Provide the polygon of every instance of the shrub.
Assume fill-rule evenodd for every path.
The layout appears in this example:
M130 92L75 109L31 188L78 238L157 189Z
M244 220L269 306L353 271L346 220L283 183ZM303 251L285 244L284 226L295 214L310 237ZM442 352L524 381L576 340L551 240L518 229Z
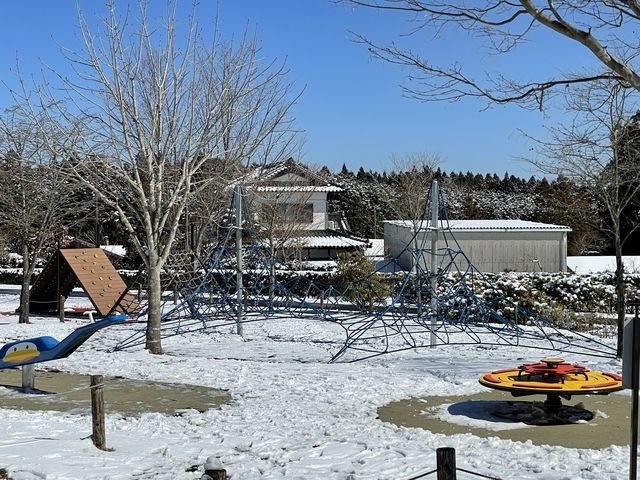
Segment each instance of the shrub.
M389 294L389 290L381 277L376 274L372 262L366 258L361 251L342 253L338 255L336 265L336 272L332 280L335 286L341 294L342 298L350 301L363 308L373 309L373 305L385 299Z

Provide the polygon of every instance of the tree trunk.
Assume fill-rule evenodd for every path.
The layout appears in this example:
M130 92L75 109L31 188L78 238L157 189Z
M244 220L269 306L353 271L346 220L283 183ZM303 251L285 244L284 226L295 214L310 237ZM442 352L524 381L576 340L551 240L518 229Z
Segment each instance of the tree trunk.
M274 308L273 303L275 295L275 285L276 281L275 264L275 249L271 248L270 255L271 253L271 257L269 261L269 306L271 311Z
M419 251L417 238L414 238L414 263L413 268L415 273L414 282L414 286L416 294L416 298L417 312L418 318L421 318L423 312L422 312L421 277L420 267L419 263L422 259L419 255ZM418 224L414 224L414 228L417 230L419 228ZM433 276L433 271L429 273Z
M623 342L623 331L626 312L625 311L625 293L624 266L622 260L622 246L619 235L616 235L615 240L616 264L616 269L614 279L616 295L617 328L617 357L622 358Z
M33 272L30 262L30 253L27 245L22 247L23 264L22 281L20 295L19 318L19 323L30 323L29 318L30 282Z
M146 337L146 344L145 348L151 353L156 354L163 354L161 343L160 332L160 326L162 303L161 270L157 265L150 262L147 273L148 277L147 291L148 301L148 315Z

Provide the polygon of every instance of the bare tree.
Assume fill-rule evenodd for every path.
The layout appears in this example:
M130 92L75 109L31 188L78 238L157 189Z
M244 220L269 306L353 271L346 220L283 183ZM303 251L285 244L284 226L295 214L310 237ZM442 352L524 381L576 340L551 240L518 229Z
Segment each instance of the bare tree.
M427 197L437 166L440 161L439 155L426 152L412 154L408 153L401 157L392 154L391 161L397 174L394 189L397 195L393 205L397 218L409 220L415 233L412 238L412 245L414 258L413 262L415 273L417 302L420 307L422 301L422 277L418 275L419 263L425 260L421 259L419 232L426 225L425 220L431 218L426 210L427 202Z
M568 107L575 112L575 119L571 124L549 129L550 140L539 141L541 157L531 162L542 171L566 177L588 188L606 209L606 219L602 227L613 242L616 259L615 285L616 289L616 309L618 317L618 356L622 355L622 339L625 314L625 286L622 250L625 243L640 225L638 198L640 194L640 115L631 113L637 111L638 104L631 99L630 92L618 83L605 81L587 86L567 97Z
M250 209L255 213L257 230L268 250L271 260L269 264L270 285L269 290L269 297L273 298L276 281L276 259L299 261L303 259L302 250L304 246L304 234L310 230L325 230L325 225L324 221L320 224L314 213L313 201L314 185L321 180L315 173L309 171L308 183L299 184L297 180L290 184L286 180L270 182L269 179L262 181L261 169L250 175L256 180L248 189ZM296 163L290 158L285 165L289 164L293 166L294 170L298 168ZM306 170L307 166L301 169Z
M411 220L416 227L425 217L426 196L435 173L436 169L441 162L440 155L427 152L418 153L408 153L402 156L393 154L390 158L396 177L394 189L397 195L394 202L394 210L398 218Z
M612 238L604 229L602 201L597 191L594 192L590 185L585 183L577 183L576 179L569 179L563 174L558 174L555 181L549 184L548 192L537 200L544 205L536 217L544 222L549 218L553 218L556 224L570 226L572 230L569 234L567 248L568 255L583 255L587 252L602 251ZM533 159L534 163L539 163L537 159ZM547 158L546 163L550 163Z
M10 110L0 117L0 224L5 234L19 251L23 261L19 314L19 323L29 323L29 302L30 284L39 258L45 249L55 240L60 240L67 227L79 220L87 213L81 204L76 202L76 188L64 174L65 163L60 155L48 148L42 137L28 120L20 117L15 110Z
M204 165L199 175L205 178L216 180L207 182L205 186L194 193L184 216L183 228L187 246L196 258L200 258L207 253L207 245L218 240L222 230L226 223L226 213L230 206L232 190L228 186L241 175L242 171L241 165L230 163L219 158Z
M223 44L217 31L202 33L192 12L186 26L177 24L174 2L168 0L163 25L153 25L147 16L146 2L140 1L139 17L119 16L113 1L108 3L108 13L101 27L92 32L80 13L79 20L82 45L80 51L66 51L70 74L58 73L59 84L53 85L46 80L36 86L35 94L29 95L26 85L21 100L33 117L45 115L58 129L46 139L58 147L61 139L72 137L74 142L67 152L80 160L73 174L109 207L117 212L146 268L148 287L148 317L146 347L151 353L162 353L160 334L161 304L161 270L169 255L186 208L193 195L218 179L198 175L206 163L224 158L243 163L265 158L279 142L287 143L292 133L288 112L294 100L284 67L261 61L256 38L246 35L233 44Z
M307 192L259 192L251 191L251 204L260 204L258 215L258 226L262 238L266 241L273 256L289 257L295 259L300 259L300 253L295 240L308 229L313 222L313 212L310 200L311 194Z
M229 157L219 158L205 163L198 176L208 179L204 186L195 193L188 208L187 218L185 222L194 226L193 231L187 234L191 236L191 247L194 254L198 257L202 256L204 244L217 238L226 221L225 215L230 204L232 190L229 186L248 176L253 177L260 173L267 164L275 164L299 152L300 145L296 142L293 134L286 137L276 133L263 140L259 153L255 149L250 155L246 151L238 158L242 159L253 158L255 162L252 166L248 167L245 162L239 162L237 157ZM247 150L250 145L246 138L246 131L243 135L239 147ZM259 175L251 181L260 181ZM229 144L229 138L224 141ZM226 121L231 122L228 117Z
M404 95L423 101L456 101L466 98L482 99L489 104L515 103L527 108L543 108L547 100L558 92L569 96L575 87L606 84L621 90L640 91L639 57L640 39L636 32L640 19L640 2L633 0L609 1L538 0L494 0L487 2L404 0L344 0L351 4L410 15L413 32L424 31L436 35L445 28L479 37L491 53L500 54L515 51L523 43L540 39L533 32L566 38L583 48L588 60L584 68L559 74L553 77L523 79L487 74L480 80L473 78L465 67L457 63L447 66L433 64L420 53L403 48L393 43L385 46L378 45L363 36L359 36L375 57L410 69L409 79L413 86L404 87ZM633 188L625 186L631 161L623 166L619 163L621 145L615 138L627 130L623 128L610 138L608 148L614 150L612 163L605 165L592 163L588 166L606 187L607 203L614 231L621 220L622 211L619 207L633 198ZM602 159L601 152L589 151L588 144L602 145L601 129L581 132L586 135L576 146L590 153L590 157ZM621 322L624 304L622 266L619 258L616 276L618 284L618 315ZM610 128L627 117L621 115L614 123L608 122ZM576 168L584 163L573 155ZM615 109L616 101L606 104ZM619 327L619 350L622 333Z
M581 46L601 68L564 73L554 77L522 80L498 75L487 75L481 80L472 77L465 68L454 61L450 66L435 65L418 52L403 48L397 44L379 45L362 36L359 36L376 58L409 68L409 79L414 86L405 86L404 91L407 96L425 101L442 100L453 101L468 97L480 98L492 103L517 103L529 107L541 108L545 100L556 88L592 82L605 79L620 81L636 90L640 90L640 76L638 72L638 55L640 40L635 31L640 20L640 2L633 0L609 1L538 0L494 0L485 2L406 0L344 0L348 3L404 14L411 23L412 32L425 31L437 36L442 29L451 28L465 34L476 35L486 42L489 52L501 54L511 51L528 41L536 41L535 32L567 38Z
M418 231L425 226L425 220L430 218L429 213L425 211L427 203L427 195L437 167L440 162L439 155L426 152L410 153L403 156L392 155L391 160L395 172L394 191L397 195L392 203L396 218L410 221L414 232ZM417 234L412 239L412 247L416 253L420 242Z

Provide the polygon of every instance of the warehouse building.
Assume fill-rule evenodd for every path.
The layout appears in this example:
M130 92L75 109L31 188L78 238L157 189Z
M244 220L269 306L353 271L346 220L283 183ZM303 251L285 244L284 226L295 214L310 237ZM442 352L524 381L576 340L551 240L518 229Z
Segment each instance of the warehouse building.
M475 267L482 272L499 272L508 271L531 272L539 271L550 272L567 272L567 234L571 231L570 227L519 220L451 220L447 222L440 220L437 245L438 253L443 254L448 247L454 251L461 250L465 254L457 257L456 261L459 269L463 270L469 267L465 255ZM431 234L430 222L426 220L421 222L400 220L385 221L384 230L385 251L390 258L396 258L403 269L412 270L416 256L415 250L431 249ZM427 255L420 255L422 267L427 268L431 258Z

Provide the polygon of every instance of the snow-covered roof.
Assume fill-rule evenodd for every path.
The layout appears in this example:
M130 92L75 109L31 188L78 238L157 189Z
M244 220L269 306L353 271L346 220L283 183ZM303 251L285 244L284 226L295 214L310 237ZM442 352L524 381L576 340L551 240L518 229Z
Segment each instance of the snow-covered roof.
M440 230L449 228L453 231L540 231L571 231L570 227L562 225L549 224L522 220L510 220L505 219L501 220L449 220L448 222L440 219L439 226ZM392 220L384 222L390 224L413 229L415 224L418 229L423 230L429 229L431 224L430 220L424 220L418 224L411 220Z
M370 246L365 251L365 256L370 257L379 257L384 258L384 239L369 239Z
M301 237L305 248L346 248L363 247L367 246L366 242L346 237L336 236L329 236L325 237Z
M289 158L288 160L267 165L257 167L234 182L234 184L257 185L257 191L267 191L276 192L281 191L298 192L302 191L311 192L339 192L343 190L342 188L332 184L324 177L314 172L304 165ZM292 174L301 178L304 183L297 182L294 184L277 181L277 179L288 174Z
M317 230L303 233L290 241L303 248L367 248L370 244L368 240L353 236L342 232L331 230Z
M333 185L285 185L281 186L269 185L267 186L260 186L256 188L257 191L262 192L339 192L343 190L341 188Z
M100 248L108 252L118 256L125 257L127 253L126 247L125 247L121 245L101 245Z
M279 162L272 164L258 167L245 176L245 180L248 182L254 182L268 180L276 177L284 173L294 165L293 161L287 160L288 161Z

